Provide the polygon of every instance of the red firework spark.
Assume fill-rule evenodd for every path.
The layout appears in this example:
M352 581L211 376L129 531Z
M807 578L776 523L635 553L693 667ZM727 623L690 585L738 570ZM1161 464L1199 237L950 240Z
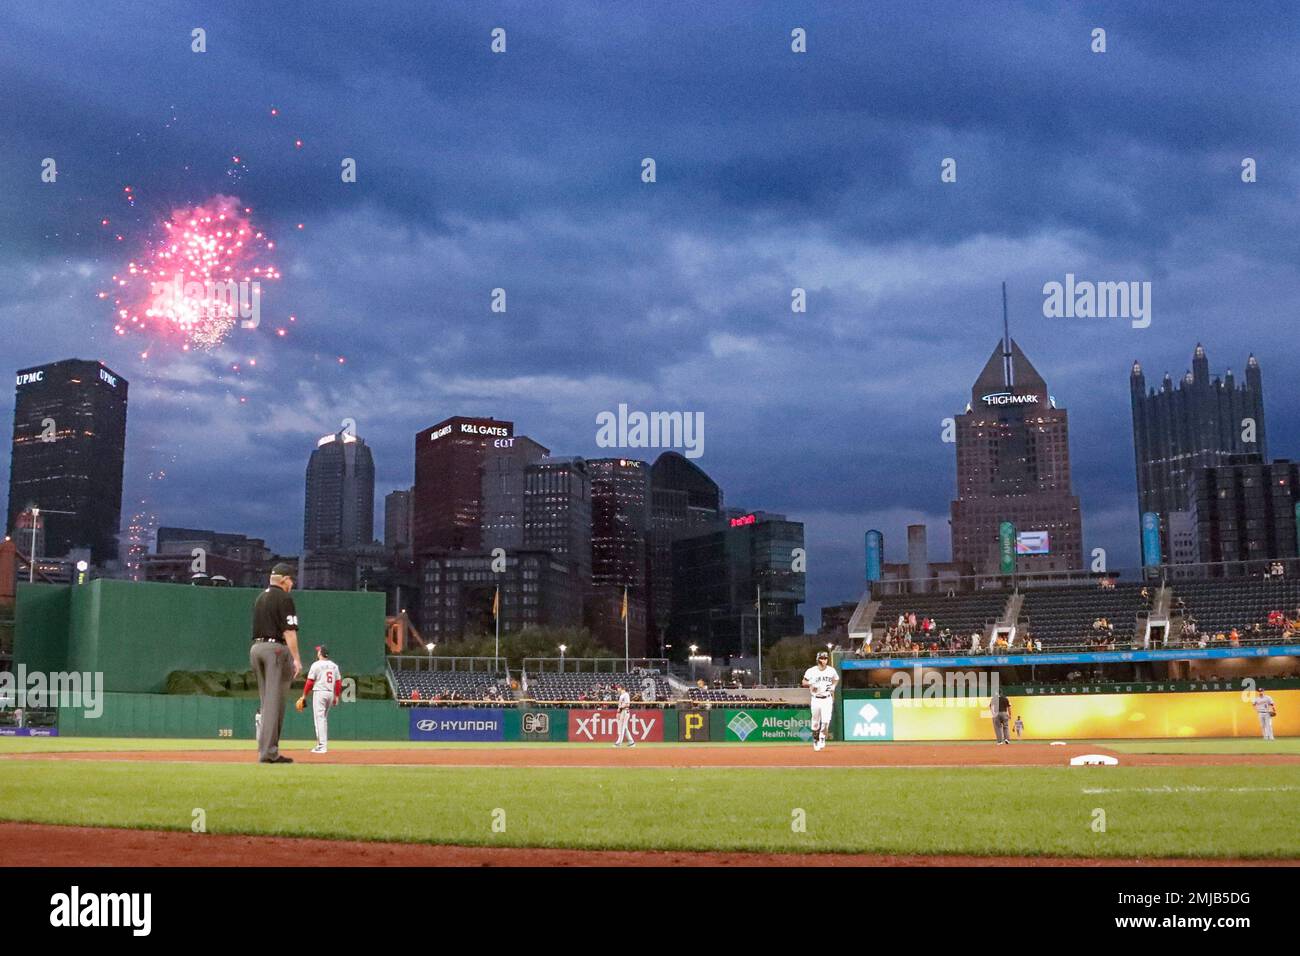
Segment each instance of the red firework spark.
M129 262L124 275L114 275L115 332L122 336L136 331L178 339L184 349L194 347L209 349L221 344L239 321L252 328L260 318L261 282L278 280L281 274L269 258L276 245L251 220L251 209L242 206L236 197L217 195L202 204L174 209L169 220L161 222L158 233L148 240L141 255Z

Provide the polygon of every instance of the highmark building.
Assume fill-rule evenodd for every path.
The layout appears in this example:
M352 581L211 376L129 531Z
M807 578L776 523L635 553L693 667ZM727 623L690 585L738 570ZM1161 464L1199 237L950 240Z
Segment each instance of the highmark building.
M1079 500L1072 492L1067 412L1056 405L1045 382L1014 340L1007 337L995 348L975 384L965 413L956 417L957 496L951 503L952 560L971 565L977 575L1002 573L1012 566L1016 573L1065 572L1083 568L1082 523ZM1002 531L1005 524L1014 532L1010 541L1004 542Z

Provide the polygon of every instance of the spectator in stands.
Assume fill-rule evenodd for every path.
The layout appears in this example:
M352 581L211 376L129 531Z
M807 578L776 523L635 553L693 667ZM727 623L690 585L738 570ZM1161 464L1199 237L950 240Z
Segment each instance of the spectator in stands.
M412 700L420 700L421 696L418 688L412 690L411 697Z

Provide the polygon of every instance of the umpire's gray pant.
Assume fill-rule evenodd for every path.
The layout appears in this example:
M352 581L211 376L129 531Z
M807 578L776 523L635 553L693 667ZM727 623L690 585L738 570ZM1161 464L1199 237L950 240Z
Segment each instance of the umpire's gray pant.
M994 718L995 733L997 742L1009 741L1009 712L998 712Z
M258 753L260 761L273 761L279 756L279 741L283 722L286 693L293 676L293 662L291 653L286 645L259 641L253 643L250 650L250 664L256 676L259 691L261 719L258 730Z

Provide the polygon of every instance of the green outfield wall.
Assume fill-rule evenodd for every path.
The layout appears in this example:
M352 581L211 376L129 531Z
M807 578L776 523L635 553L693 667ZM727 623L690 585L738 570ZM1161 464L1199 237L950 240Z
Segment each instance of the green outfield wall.
M207 697L196 695L106 693L99 717L88 716L79 708L59 708L59 736L213 739L228 738L254 740L257 699ZM329 733L331 740L408 740L408 714L390 701L358 701L338 705L330 712ZM300 713L293 709L291 697L286 708L282 735L284 739L309 740L316 736L310 707Z
M167 675L173 671L245 671L249 669L250 622L257 589L197 587L186 585L131 582L99 579L80 586L19 585L15 614L15 663L25 664L28 670L102 672L107 692L159 693L165 689ZM373 592L295 591L293 595L299 614L304 667L312 659L311 647L322 642L330 646L331 657L349 674L380 674L384 672L384 594Z

